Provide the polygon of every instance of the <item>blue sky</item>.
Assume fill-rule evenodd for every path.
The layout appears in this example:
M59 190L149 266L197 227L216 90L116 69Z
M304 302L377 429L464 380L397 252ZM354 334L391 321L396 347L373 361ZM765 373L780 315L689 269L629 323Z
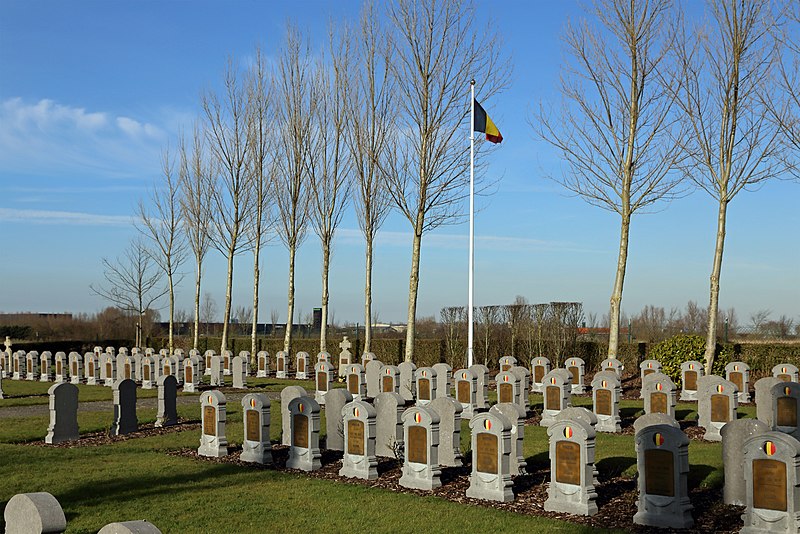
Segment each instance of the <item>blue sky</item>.
M229 54L246 63L258 43L268 55L274 54L290 18L317 42L325 36L327 21L355 20L361 2L151 1L134 2L6 0L0 3L0 232L3 250L0 266L0 310L4 312L94 312L108 305L88 289L102 279L101 258L119 256L136 232L130 221L137 202L159 176L159 151L197 116L200 91L218 85ZM509 303L519 294L534 302L581 300L587 312L606 313L615 270L619 228L617 217L570 196L546 175L559 172L559 156L535 137L527 119L538 102L555 103L561 56L559 34L569 19L583 15L576 1L532 2L478 2L479 16L493 18L515 67L508 91L483 104L506 140L490 157L488 175L501 181L495 195L478 201L482 209L476 219L476 305ZM743 193L731 203L722 278L721 307L735 307L743 325L756 310L768 309L800 319L799 183L775 181L752 193ZM648 304L683 308L689 299L707 305L717 208L708 194L697 192L653 214L634 217L622 309L633 314ZM467 226L444 227L423 238L419 316L438 315L440 307L466 304ZM381 321L405 321L411 244L408 222L392 214L379 235L376 252L374 307ZM336 241L331 274L331 304L336 322L363 322L363 241L352 213L344 219ZM286 320L287 251L276 243L263 252L261 317L267 319L273 308ZM304 315L319 303L321 287L318 239L311 232L298 256L297 307ZM222 307L225 287L224 258L212 251L206 264L205 287ZM242 255L235 270L234 306L251 304L251 259ZM192 265L185 265L186 278L179 288L178 308L192 309Z

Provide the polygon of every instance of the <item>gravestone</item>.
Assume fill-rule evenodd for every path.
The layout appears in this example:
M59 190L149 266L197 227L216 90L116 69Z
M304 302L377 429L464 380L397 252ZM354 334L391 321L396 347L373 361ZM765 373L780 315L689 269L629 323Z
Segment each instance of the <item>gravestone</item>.
M495 378L497 387L497 398L499 403L513 403L519 405L524 408L526 408L520 400L521 394L518 376L510 370L504 372L502 371L497 374Z
M380 393L374 400L374 406L376 410L376 456L401 459L404 442L403 425L402 416L405 410L405 401L398 393Z
M126 354L120 354L119 357L117 367L117 371L119 375L119 378L136 380L135 365L135 360L130 356Z
M313 471L321 468L321 454L319 446L320 418L320 406L313 398L306 396L291 399L289 404L291 440L289 447L289 456L286 464L286 468L308 471Z
M402 416L404 434L405 452L401 478L399 480L399 484L404 487L423 490L431 490L441 486L439 461L438 457L439 443L439 415L428 406L413 406L405 411Z
M142 360L144 357L142 354L137 352L132 354L133 359L134 363L134 378L137 382L141 382L143 380L142 371Z
M703 439L711 441L722 441L720 431L723 426L730 421L736 420L737 416L738 399L736 387L733 383L714 375L708 375L699 379L698 388L698 425L706 429Z
M772 431L751 437L744 443L744 475L746 482L746 507L743 516L744 526L740 532L745 534L776 533L794 534L800 531L800 442L791 436L780 432Z
M333 382L335 370L332 364L328 361L320 361L315 366L315 399L320 405L325 405L326 401L326 394L331 390Z
M266 351L259 351L257 354L257 368L256 377L263 378L269 376L270 369L269 364L269 353Z
M530 376L530 372L526 367L516 366L511 369L511 372L515 374L518 380L519 394L518 404L527 412L529 404L529 393L530 387L529 382Z
M307 393L305 389L299 386L287 386L282 389L280 396L282 423L282 444L289 446L291 445L291 436L290 432L291 422L291 414L289 410L289 405L294 398L306 397Z
M398 380L399 394L408 402L413 402L416 397L414 374L417 368L413 362L405 361L398 365L399 373Z
M204 375L211 375L211 358L215 355L215 351L211 349L206 350L203 356L204 364Z
M347 336L343 336L343 341L339 343L340 351L339 358L339 362L337 370L339 376L343 376L345 367L353 363L352 358L352 354L349 349L352 348L352 343L349 341Z
M689 528L693 525L692 506L689 499L687 478L689 470L688 451L689 440L679 428L663 424L653 424L638 430L635 438L638 474L638 495L637 506L638 510L633 519L634 524L665 528Z
M0 373L0 399L4 399L4 393L2 387L2 373Z
M127 379L120 379L115 382L112 387L113 397L113 421L110 430L112 436L122 435L138 431L138 421L136 411L136 406L137 400L136 393L137 385L133 380Z
M451 396L453 384L453 370L451 366L446 363L437 363L430 367L436 372L436 379L437 383L436 388L436 398L441 397L446 397Z
M772 370L773 376L785 382L798 382L798 368L792 364L785 363L774 366Z
M725 367L726 379L734 384L738 391L738 403L749 403L751 399L749 391L750 381L750 368L748 364L740 361L728 363Z
M65 352L60 351L56 353L54 361L54 381L59 383L67 381L69 374L69 363L68 358Z
M77 417L78 405L78 387L69 383L59 383L48 388L50 416L50 422L45 440L49 444L55 444L79 439L79 430Z
M70 382L73 384L81 384L83 381L83 371L84 367L83 362L83 357L79 353L75 352L71 352L69 355L70 373Z
M345 447L342 409L347 404L353 401L353 397L347 390L340 388L332 389L325 395L326 403L325 407L326 423L326 449L330 450L343 451ZM332 364L331 366L331 375L334 372ZM319 362L324 363L330 365L328 362Z
M563 409L571 405L571 373L562 369L554 369L544 376L543 381L543 389L544 401L541 421L540 426L549 427L555 420L555 416Z
M548 498L544 504L544 510L590 516L597 513L594 466L595 454L595 431L593 427L581 420L573 419L561 419L555 421L548 427L551 480L548 489Z
M242 461L263 464L272 464L272 458L270 436L270 425L271 421L270 412L270 402L266 395L259 393L246 394L242 399L244 433L240 458Z
M110 387L117 381L116 364L116 358L110 354L106 353L101 356L100 365L100 378L104 381L104 385Z
M441 397L432 401L427 406L435 411L439 417L439 435L438 458L439 466L455 467L459 467L463 465L462 455L460 450L461 436L461 418L462 408L460 403L451 397Z
M474 364L467 369L472 373L476 383L476 388L474 410L481 411L488 410L489 406L488 386L490 378L489 375L489 370L485 365L479 364Z
M772 401L774 420L771 430L777 430L790 435L800 440L800 425L798 425L798 414L800 411L800 384L796 382L782 382L773 386L772 391Z
M344 373L346 385L346 389L350 392L354 400L361 400L366 399L366 383L364 369L362 365L358 364L350 364L345 366Z
M499 368L500 372L510 371L512 367L517 366L517 359L512 356L504 356L499 359Z
M644 399L644 410L646 414L655 413L662 413L674 418L675 417L676 395L676 386L668 376L658 371L653 373L649 373L642 382L641 393Z
M195 392L201 381L202 374L199 370L200 361L197 356L190 356L184 360L183 365L183 392Z
M466 419L470 419L477 409L477 381L475 376L469 369L460 369L454 372L455 388L455 397L462 407L462 418Z
M491 410L488 412L477 414L470 420L472 452L472 466L469 487L466 492L466 497L504 502L514 501L512 474L516 474L511 467L511 457L513 453L511 430L511 422L500 413Z
M317 354L316 361L317 363L325 361L330 363L331 361L331 354L326 351L322 351Z
M308 378L308 372L309 356L307 352L301 351L296 354L296 372L295 376L297 380L298 379L304 380Z
M220 387L224 386L224 379L223 358L220 356L215 354L211 356L211 367L210 371L209 382L212 387Z
M575 407L571 406L563 409L556 417L557 421L571 420L574 421L581 421L593 428L596 427L598 420L595 414L590 410L584 407Z
M245 360L242 356L237 356L232 359L231 367L232 381L233 382L232 387L238 389L246 389L246 373L247 365Z
M176 371L173 364L172 358L167 355L162 355L159 366L160 372L160 376L174 375Z
M764 422L755 419L740 419L727 423L720 432L722 437L724 478L723 503L742 506L746 505L746 484L743 467L744 463L744 444L750 437L763 434L771 430Z
M379 387L381 393L390 392L399 393L400 380L400 372L398 367L393 365L384 365L381 369L380 374ZM404 400L406 400L404 396Z
M376 397L381 391L381 386L380 382L381 376L381 370L384 365L381 361L374 359L368 360L365 366L365 372L367 397L371 399Z
M244 364L243 367L244 373L244 377L250 376L250 368L251 356L249 352L244 350L239 353L238 357L242 358ZM246 383L246 379L243 379L243 384Z
M110 523L104 526L97 534L162 534L161 530L151 523L145 520L135 520L133 521L129 521Z
M642 386L643 388L645 377L646 377L661 370L661 365L659 361L651 359L643 361L639 366L640 368L640 375ZM640 398L644 398L644 393L640 390Z
M681 401L697 401L697 389L698 379L704 376L704 368L702 363L697 361L688 361L681 364L681 374L682 384L680 398Z
M437 389L438 383L436 371L430 367L421 367L415 370L415 388L417 395L416 403L420 405L427 405L434 399L438 398Z
M223 371L222 376L227 376L231 374L231 365L233 357L233 353L229 349L222 352L221 358L223 364L222 369Z
M39 366L40 370L40 376L39 380L42 382L49 382L54 381L55 375L55 369L53 363L52 354L48 351L44 351L40 356Z
M659 413L655 413L651 414L646 414L639 417L633 422L634 435L648 426L657 425L665 425L680 429L680 424L672 417L668 415Z
M24 352L18 351L12 355L12 365L13 369L12 374L12 380L19 380L24 378L25 358Z
M155 376L155 369L156 367L154 358L151 356L146 356L141 359L142 373L142 389L152 389L153 384L156 380Z
M544 376L550 372L551 366L549 359L542 357L538 357L531 360L532 378L532 384L531 391L538 393L543 393L543 382Z
M166 375L158 378L157 382L158 392L158 403L157 418L155 423L155 427L161 427L172 426L178 424L177 403L177 389L178 385L176 377L172 375Z
M366 352L362 355L361 360L361 364L366 370L367 364L368 362L376 359L376 357L374 353L370 352Z
M344 437L344 451L342 463L342 467L339 471L340 476L373 480L378 478L376 450L376 411L374 407L365 401L355 400L343 406L342 410Z
M591 383L593 400L593 410L597 420L595 431L616 433L621 431L621 419L619 415L619 403L621 396L621 385L618 374L612 370L607 371L602 371L595 374Z
M276 353L276 378L281 379L287 378L288 364L288 359L285 351L280 351Z
M60 533L65 531L67 526L65 515L61 506L57 500L52 494L45 492L17 494L10 498L4 510L5 530L6 534Z
M571 388L572 386L571 394L583 394L585 390L584 382L585 370L585 363L583 359L579 358L568 358L565 363L566 369L571 373L572 377Z
M511 450L509 458L509 465L510 475L515 476L525 474L526 462L523 447L526 412L518 405L511 403L497 403L489 411L503 415L511 424L510 436L511 442Z
M226 398L222 392L214 390L200 394L202 423L201 430L200 445L197 452L199 456L220 457L228 455L226 432Z
M771 428L773 428L774 422L774 413L772 388L783 381L775 377L766 377L758 380L754 383L755 395L755 399L757 414L757 418L765 423Z
M611 371L615 372L620 380L622 380L622 375L624 370L624 366L621 360L617 358L606 358L601 362L600 367L600 371Z
M38 380L39 376L39 353L35 351L26 353L26 368L25 379L29 381L33 381Z

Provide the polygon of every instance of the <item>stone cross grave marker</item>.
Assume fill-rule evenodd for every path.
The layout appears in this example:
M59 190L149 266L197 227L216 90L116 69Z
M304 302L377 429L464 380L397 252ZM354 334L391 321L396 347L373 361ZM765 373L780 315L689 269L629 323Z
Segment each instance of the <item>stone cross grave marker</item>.
M319 446L320 418L320 405L312 398L308 396L303 396L292 399L289 404L291 441L289 451L289 457L286 464L287 468L308 471L316 470L321 468L321 454Z
M734 384L738 390L738 400L739 404L744 403L750 403L750 397L749 389L750 383L750 368L748 364L740 361L728 363L725 368L726 379Z
M436 371L430 367L420 367L415 372L415 387L417 394L416 403L420 405L428 405L433 399L438 398L437 392L438 380Z
M222 392L214 390L200 394L202 423L201 430L200 444L197 455L213 457L220 457L228 455L226 432L226 398Z
M731 382L714 375L707 375L700 379L698 385L698 425L706 429L703 439L710 441L721 441L722 437L720 433L721 428L730 421L736 420L737 416L738 399L736 386Z
M663 413L673 418L675 417L676 395L676 386L668 376L659 371L648 374L645 378L642 383L641 393L644 399L644 410L646 414L655 413Z
M381 393L374 400L374 406L376 410L376 455L391 458L401 458L404 440L402 416L405 410L405 401L398 393Z
M549 359L542 357L537 357L531 360L532 378L532 391L538 393L543 393L543 380L545 375L551 371L551 365Z
M697 361L688 361L681 364L681 382L682 382L680 398L681 401L696 401L697 399L698 379L704 376L704 368L702 363Z
M177 403L177 387L178 385L176 377L172 375L165 375L158 378L157 382L158 392L158 403L157 418L155 424L156 427L161 427L172 426L178 424Z
M326 423L326 449L338 451L343 451L345 446L342 410L344 406L353 401L353 396L345 389L341 388L332 389L325 395L326 403L325 407ZM331 374L334 372L332 366Z
M289 446L291 445L291 435L290 431L291 425L291 413L289 409L289 404L296 398L308 396L305 389L299 386L287 386L282 389L280 394L282 431L282 444Z
M469 487L466 492L467 497L479 499L503 502L509 502L514 500L511 463L512 450L511 422L500 413L491 410L488 412L477 414L470 420L472 451L472 467Z
M48 389L50 416L50 422L45 440L49 444L55 444L79 439L79 430L77 417L78 405L78 389L75 385L64 382L52 386Z
M545 510L590 516L597 513L596 494L594 483L595 431L592 426L579 419L560 419L552 423L548 428L548 435L550 439L551 479L548 489L548 497L544 505Z
M136 393L137 385L133 380L127 379L120 379L115 382L112 387L113 395L113 422L109 433L114 436L126 434L138 431L138 421L136 411L136 406L137 400Z
M598 420L596 428L596 431L616 433L621 431L621 419L619 413L619 403L621 396L621 386L618 374L614 371L602 371L595 374L591 383L593 399L593 410Z
M436 372L436 393L435 397L447 397L452 395L453 379L453 370L451 366L446 363L437 363L430 367Z
M583 359L573 357L566 360L566 368L572 374L571 393L574 394L583 394L585 390L584 382L585 372L585 363Z
M342 407L344 438L344 451L342 465L338 475L353 478L360 478L366 480L378 479L376 449L376 411L374 407L365 401L355 400Z
M792 364L785 363L774 366L772 370L773 376L785 382L798 382L798 368Z
M526 462L523 448L526 413L520 406L510 403L497 403L488 412L501 414L510 422L511 426L510 432L511 448L509 459L509 465L510 475L515 476L525 474ZM470 421L471 425L474 419ZM473 456L473 465L475 460Z
M439 415L428 406L413 406L405 411L402 416L404 431L405 452L401 478L398 483L404 487L423 490L431 490L441 486L439 462L438 458L439 440Z
M263 464L272 464L272 458L270 436L270 425L271 421L270 412L270 402L266 395L259 393L246 394L242 399L244 434L240 458L242 461Z

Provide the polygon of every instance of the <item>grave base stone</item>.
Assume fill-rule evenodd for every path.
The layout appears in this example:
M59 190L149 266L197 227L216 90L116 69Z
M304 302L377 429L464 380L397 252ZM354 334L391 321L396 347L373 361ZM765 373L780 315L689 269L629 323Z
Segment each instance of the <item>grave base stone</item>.
M130 521L111 523L103 527L97 534L162 534L160 530L153 524L145 520L138 520L134 521Z
M65 515L61 506L57 500L52 494L45 492L15 494L7 503L4 511L5 529L6 534L58 533L65 532L67 525Z

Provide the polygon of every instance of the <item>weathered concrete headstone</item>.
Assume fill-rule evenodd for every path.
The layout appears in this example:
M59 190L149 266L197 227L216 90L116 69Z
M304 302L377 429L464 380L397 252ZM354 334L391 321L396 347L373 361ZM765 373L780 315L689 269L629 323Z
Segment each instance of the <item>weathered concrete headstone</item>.
M251 358L250 352L243 350L237 355L242 359L244 364L243 367L245 377L250 376ZM242 381L246 384L246 379Z
M680 429L680 424L672 417L668 415L659 413L655 413L651 414L646 414L639 417L633 422L634 434L635 434L646 427L654 425L665 425Z
M474 411L479 411L488 410L489 406L488 386L490 380L488 367L482 364L474 364L467 369L472 373L476 383L476 391L474 407Z
M257 354L257 368L256 377L262 378L264 377L268 377L270 372L270 366L269 353L266 351L259 351Z
M774 412L772 388L783 381L775 377L766 377L756 381L754 385L757 416L758 419L764 422L772 429L775 421Z
M127 379L120 379L115 382L112 387L113 395L113 412L114 414L110 434L116 436L138 431L138 421L136 411L136 405L137 401L136 394L137 385L133 380Z
M202 374L199 369L200 365L200 359L196 356L190 356L183 361L183 391L188 392L195 392L201 382Z
M593 399L593 411L597 418L597 422L596 431L616 433L621 431L621 419L619 415L619 403L621 396L621 385L618 374L612 370L607 371L602 371L595 374L591 383Z
M19 380L24 378L25 372L25 354L21 351L16 351L12 356L12 363L13 369L12 376L12 380Z
M617 358L606 358L601 362L599 371L611 371L615 372L620 380L622 379L622 375L624 370L624 366L621 360Z
M680 397L680 401L693 401L697 400L698 379L704 376L704 368L702 363L697 361L688 361L681 364L681 371L682 385Z
M100 358L100 378L104 381L104 385L110 387L117 381L116 365L116 358L112 355L108 353L103 353Z
M555 416L563 409L571 405L571 373L562 369L554 369L544 376L543 381L544 385L543 389L544 399L544 403L540 425L541 426L549 427L555 420Z
M430 367L421 367L415 370L415 388L417 395L416 403L422 405L428 405L433 399L438 398L437 391L438 383L436 371Z
M566 360L565 364L566 368L572 375L571 392L573 394L583 394L585 390L584 382L585 372L585 364L584 359L572 357Z
M51 494L46 492L15 494L7 503L4 511L5 529L6 534L60 533L65 531L67 526L65 514L57 499Z
M246 384L247 364L244 358L240 356L237 356L232 359L231 367L232 381L233 382L232 387L238 389L246 389Z
M750 381L750 366L744 362L737 361L727 364L725 368L726 379L734 384L738 390L738 400L739 404L744 403L749 403L751 399L749 391Z
M530 372L526 367L514 366L510 371L515 374L518 380L519 392L519 405L527 411L529 406L530 376Z
M724 482L723 499L725 504L746 506L746 484L743 467L744 463L744 443L751 437L769 432L770 428L763 422L756 419L739 419L728 423L721 430L723 453Z
M364 369L360 364L349 364L342 370L339 372L344 374L346 389L350 392L354 400L359 400L366 399L366 383Z
M211 375L211 369L212 365L211 360L214 355L215 355L215 351L211 349L206 350L203 356L204 364L204 375Z
M510 370L508 371L502 371L497 374L495 378L497 387L497 394L498 402L503 403L513 403L524 407L520 400L521 394L521 385L518 376Z
M361 364L366 370L367 364L368 362L376 359L376 357L374 353L370 352L366 352L362 355L361 360Z
M224 377L223 358L220 356L215 354L211 356L211 367L209 379L209 382L212 387L219 387L224 386Z
M745 524L740 532L746 534L777 533L792 534L800 532L800 442L791 436L780 432L772 431L749 438L744 445L744 475L746 482L746 508L742 518Z
M155 424L156 427L164 427L178 424L177 403L177 389L178 385L176 377L172 375L163 375L157 379L158 395L158 401L157 418Z
M145 520L136 520L132 521L128 521L111 523L104 526L97 534L162 534L161 530L151 523Z
M226 432L226 398L222 392L214 390L200 394L202 423L201 430L200 444L197 455L213 457L220 457L228 455Z
M400 371L398 367L393 365L385 365L381 368L380 375L379 385L381 393L389 392L400 393ZM404 396L404 400L406 400Z
M78 403L78 387L69 383L59 383L48 388L50 416L50 422L45 440L49 444L55 444L79 439L79 430L77 417Z
M55 361L54 365L55 369L54 380L60 383L68 380L69 376L69 371L70 367L68 358L65 352L58 351L55 356Z
M376 397L381 391L381 371L384 365L381 361L374 359L366 361L365 367L365 372L367 397L371 399Z
M646 414L655 413L663 413L671 417L675 418L676 394L676 387L673 381L666 375L658 371L647 374L642 383L641 394L644 399L644 410Z
M658 527L681 528L689 528L693 525L692 506L689 499L687 478L689 470L688 451L689 440L679 428L663 424L648 425L637 431L635 440L637 457L639 495L637 503L638 510L633 519L634 524Z
M70 382L73 384L81 384L83 381L84 371L83 357L79 353L75 352L71 352L69 355L70 371Z
M413 402L416 397L416 391L415 387L414 374L417 368L413 362L405 361L398 365L399 374L398 377L398 393L408 402Z
M477 414L470 420L472 451L472 469L470 477L470 485L466 492L467 497L504 502L514 501L511 476L516 473L511 469L511 458L513 454L513 439L511 435L512 423L499 412L491 411Z
M771 430L776 430L791 435L800 441L800 425L798 425L798 414L800 411L800 384L795 382L783 382L773 386L772 391L772 401L774 417L774 422Z
M438 457L439 443L439 414L428 406L413 406L405 411L402 416L404 433L405 451L402 473L399 484L404 487L423 490L431 490L441 486L439 461Z
M509 421L511 425L510 435L511 443L511 449L509 459L509 471L512 476L520 475L525 473L526 464L523 447L526 412L520 406L512 403L497 403L488 411L494 413L499 413ZM473 418L470 423L472 425ZM475 460L473 457L473 465Z
M142 373L142 389L152 389L154 381L156 381L155 372L156 367L155 360L152 356L146 356L141 359Z
M282 444L289 446L291 445L291 435L290 431L291 423L291 413L289 410L289 404L296 398L308 396L305 389L299 386L287 386L282 389L280 395L282 423Z
M326 394L331 391L335 372L334 366L328 361L320 361L314 366L315 376L315 399L320 405L325 405L326 401Z
M510 371L513 366L517 365L517 359L512 356L504 356L499 359L499 366L500 372Z
M639 366L640 368L640 376L643 389L644 381L646 377L661 370L661 363L658 361L653 359L644 360ZM640 391L640 398L644 398L644 394L643 391Z
M278 351L275 356L276 360L276 378L283 379L287 378L288 374L288 360L287 355L285 351Z
M54 371L52 355L50 351L44 351L39 357L39 362L40 376L39 380L42 382L50 382L54 380Z
M313 398L306 396L293 399L289 402L291 441L289 451L289 457L286 464L287 468L311 471L321 468L321 454L319 446L320 418L320 406Z
M543 382L544 376L550 372L551 366L549 359L542 357L537 357L531 360L532 378L532 391L538 393L543 393Z
M233 357L233 353L229 350L224 350L221 356L223 365L222 369L223 371L222 376L227 376L231 374L231 366Z
M446 397L451 395L453 384L453 370L451 366L446 363L437 363L430 367L436 372L436 379L437 383L436 390L436 397Z
M451 397L441 397L430 402L427 406L435 411L439 416L439 439L438 458L440 466L457 467L463 465L462 455L460 450L461 436L461 418L462 408L460 403Z
M459 369L453 373L455 384L455 397L462 407L462 418L467 419L471 419L472 415L476 412L477 406L477 381L475 376L469 369Z
M398 393L380 393L374 400L374 406L376 410L376 455L391 458L401 458L404 442L402 415L405 410L405 401Z
M309 353L301 351L296 354L296 373L295 375L296 379L300 379L304 380L308 378Z
M548 489L548 497L544 505L545 510L590 516L597 513L594 467L595 451L595 431L592 426L579 419L561 419L553 422L548 428L551 465L551 479Z
M317 363L325 361L331 363L331 354L326 351L322 351L317 354L316 361Z
M26 380L31 381L38 380L39 376L39 353L36 351L31 351L26 354L26 371L25 376Z
M378 478L376 450L376 409L366 401L356 400L345 405L342 409L344 440L344 450L342 466L339 472L340 476L373 480Z
M272 458L270 436L270 425L271 421L270 410L270 402L266 395L259 393L246 394L242 399L244 434L240 458L242 461L263 464L272 464Z
M773 366L772 372L774 377L779 379L785 382L798 382L798 367L792 364L785 363Z
M326 400L325 410L326 420L326 449L330 450L343 451L345 447L342 409L347 404L353 401L353 396L345 389L338 388L330 390L325 396ZM332 369L331 373L335 372Z
M352 354L349 349L352 347L352 343L349 341L347 336L343 336L343 341L338 344L341 350L339 355L338 372L339 376L343 376L344 370L346 366L356 362L352 362Z
M736 386L731 382L714 375L707 375L698 380L698 425L706 429L703 439L711 441L722 441L720 431L723 426L730 421L736 420L737 416L738 398Z

